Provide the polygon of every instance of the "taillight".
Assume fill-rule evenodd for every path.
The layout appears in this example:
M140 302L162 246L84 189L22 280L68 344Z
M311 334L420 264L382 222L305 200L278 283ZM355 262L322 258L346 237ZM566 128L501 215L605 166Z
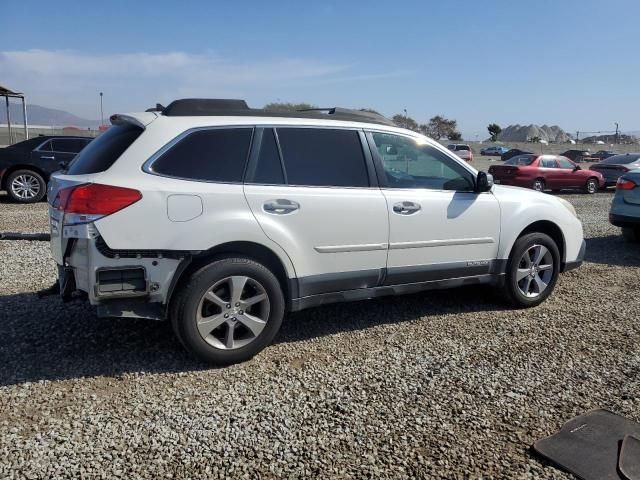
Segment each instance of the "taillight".
M77 186L71 187L60 190L55 198L53 206L65 213L65 224L75 224L91 222L121 210L137 202L142 198L142 194L138 190L114 186L98 184L84 184Z
M634 182L632 180L620 178L617 181L616 185L616 189L621 190L631 190L637 187L638 185Z

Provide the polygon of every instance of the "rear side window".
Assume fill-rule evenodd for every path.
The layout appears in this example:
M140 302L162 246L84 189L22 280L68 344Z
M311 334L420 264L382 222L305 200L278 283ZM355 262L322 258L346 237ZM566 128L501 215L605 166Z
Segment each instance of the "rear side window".
M67 173L70 175L80 175L97 173L105 171L112 166L115 162L134 141L139 137L143 130L142 128L129 124L112 125L108 130L92 141L78 154L70 165Z
M551 158L547 157L548 158L542 158L540 161L540 167L545 168L558 168L555 158Z
M504 165L519 166L526 166L531 164L535 160L536 156L534 155L520 155L511 158L504 162Z
M52 151L52 140L50 140L38 146L38 151L41 151L48 152Z
M252 128L223 128L217 129L198 130L191 132L153 162L150 169L154 173L174 177L193 180L221 182L241 182L252 138Z
M277 132L283 157L288 184L293 185L349 187L369 187L369 182L365 160L358 131L348 130L313 128L278 128Z
M88 142L82 139L52 139L52 150L55 152L78 153L86 146Z

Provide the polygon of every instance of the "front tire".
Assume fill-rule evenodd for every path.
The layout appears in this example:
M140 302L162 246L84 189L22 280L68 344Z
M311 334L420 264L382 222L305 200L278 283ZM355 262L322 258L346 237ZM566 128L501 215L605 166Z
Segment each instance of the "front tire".
M284 296L279 282L275 275L264 266L248 258L236 257L216 260L196 271L181 289L172 305L171 314L172 326L177 337L188 351L203 362L219 365L228 365L249 360L271 343L281 326L285 309Z
M599 187L599 184L596 178L589 178L585 186L585 192L589 194L594 194L598 191Z
M9 195L13 201L20 203L35 203L41 201L46 194L46 183L43 177L38 173L31 170L22 169L11 173L8 177L6 183L6 188Z
M536 232L527 234L519 238L515 243L508 261L505 281L502 291L507 301L518 308L527 308L536 306L543 302L552 292L556 284L560 269L560 257L558 247L552 238L545 234Z

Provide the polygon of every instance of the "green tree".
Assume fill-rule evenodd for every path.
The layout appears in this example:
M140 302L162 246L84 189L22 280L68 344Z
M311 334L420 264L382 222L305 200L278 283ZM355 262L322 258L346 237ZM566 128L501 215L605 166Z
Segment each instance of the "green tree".
M458 138L462 138L457 130L457 121L449 119L441 115L436 115L429 120L428 124L423 124L419 126L419 130L424 134L436 140L443 138L451 138L451 136L456 136L456 132L458 134Z
M452 141L460 141L462 140L462 136L460 132L456 130L453 131L448 134L448 139Z
M392 117L392 121L399 127L404 128L415 131L419 131L419 127L417 122L412 118L408 116L400 114L397 114Z
M491 141L495 142L496 141L497 141L499 135L502 131L501 127L497 124L493 123L488 125L487 129L491 136Z
M540 138L539 136L535 136L528 139L528 141L532 143L539 143L541 139Z
M280 102L273 102L265 105L264 108L266 110L279 111L288 112L292 112L309 109L316 108L314 105L307 103L302 103Z

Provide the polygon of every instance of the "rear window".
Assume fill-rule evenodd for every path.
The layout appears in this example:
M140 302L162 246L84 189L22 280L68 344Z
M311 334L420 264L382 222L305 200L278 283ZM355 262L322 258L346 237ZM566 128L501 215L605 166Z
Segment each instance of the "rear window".
M627 164L632 163L640 159L640 155L636 154L629 154L627 155L615 155L601 161L600 164Z
M525 166L529 165L537 158L536 155L519 155L521 156L516 156L509 159L504 162L504 165L519 166Z
M28 150L32 150L36 148L40 145L45 142L46 139L39 136L33 138L16 143L10 146L11 148L15 148Z
M357 131L348 130L313 128L278 128L277 133L283 157L288 184L293 185L319 186L358 187L369 187L368 175L359 135Z
M105 171L111 167L115 162L134 141L139 137L143 130L142 128L129 124L112 125L107 131L88 144L74 159L71 163L67 172L70 175L81 175L97 173Z
M466 145L456 145L455 150L456 151L470 151L470 147Z
M249 151L253 128L219 128L193 131L185 137L154 161L150 169L153 173L190 180L234 183L242 181L245 165Z

